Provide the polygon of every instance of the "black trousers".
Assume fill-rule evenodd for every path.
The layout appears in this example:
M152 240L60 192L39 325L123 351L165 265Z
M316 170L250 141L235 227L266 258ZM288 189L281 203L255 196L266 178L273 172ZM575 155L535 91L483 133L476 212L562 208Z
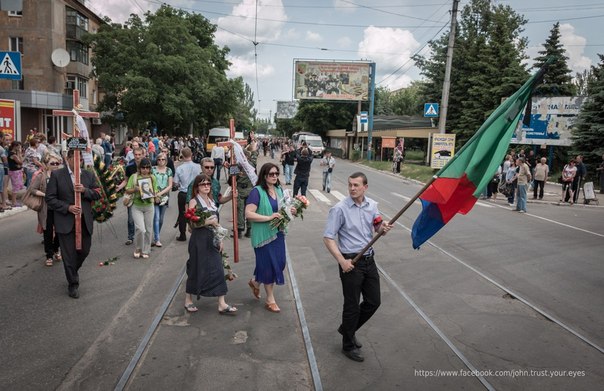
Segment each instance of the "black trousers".
M44 246L45 254L47 259L53 258L54 254L58 252L60 246L59 241L58 235L55 234L54 229L54 212L48 209L47 214L46 224L44 228L44 232L43 236L44 240Z
M339 269L344 299L342 318L342 342L344 350L351 350L355 347L353 342L353 338L357 330L361 328L373 315L381 304L380 283L378 271L373 256L366 256L360 258L351 272L345 273L339 265ZM346 259L350 259L354 258L354 254L344 254ZM359 304L361 294L364 300Z
M533 186L533 198L537 198L537 196L541 199L543 198L544 194L544 185L545 181L543 180L535 180Z
M60 246L62 254L64 268L67 280L70 286L79 286L79 277L78 272L90 251L91 245L91 236L88 232L83 221L82 222L82 249L78 251L75 247L75 229L67 234L58 234Z
M184 216L187 207L186 202L187 192L178 192L177 201L179 213L178 218L178 224L180 236L185 237L186 235L186 220Z
M308 185L309 181L309 177L308 176L304 176L296 175L295 179L294 180L294 197L297 195L299 190L301 191L301 195L306 196L306 192Z

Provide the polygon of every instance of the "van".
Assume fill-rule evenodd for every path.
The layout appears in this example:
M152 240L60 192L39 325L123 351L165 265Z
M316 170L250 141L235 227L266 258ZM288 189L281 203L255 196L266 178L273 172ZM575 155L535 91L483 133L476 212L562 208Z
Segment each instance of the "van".
M302 133L297 133L294 137L295 144L297 148L301 148L303 143L306 142L307 146L311 151L314 157L321 157L324 152L324 146L322 138L316 134L301 132Z
M217 139L221 139L228 140L230 137L230 128L218 127L217 128L213 128L209 130L208 136L206 140L206 151L209 157L214 146L216 145ZM243 132L235 132L235 140L244 140Z

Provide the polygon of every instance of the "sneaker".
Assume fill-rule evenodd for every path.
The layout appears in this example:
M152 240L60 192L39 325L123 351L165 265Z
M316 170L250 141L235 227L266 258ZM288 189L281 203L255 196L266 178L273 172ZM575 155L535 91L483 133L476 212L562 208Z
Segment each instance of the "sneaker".
M158 247L162 247L162 243L160 241L156 241L158 242L155 242L155 246Z
M526 211L524 210L518 210L519 213L526 213Z
M512 203L508 203L509 206L512 207L515 205Z
M125 245L130 245L134 242L133 241L132 239L128 239L125 243Z
M179 241L184 241L182 242L186 241L186 236L184 235L180 235L182 236L178 236L176 240Z

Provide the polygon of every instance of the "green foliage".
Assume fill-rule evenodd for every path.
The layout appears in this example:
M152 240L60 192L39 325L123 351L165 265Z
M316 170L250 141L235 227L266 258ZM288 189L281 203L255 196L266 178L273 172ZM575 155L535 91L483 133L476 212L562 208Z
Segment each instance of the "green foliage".
M575 153L584 155L584 163L589 164L599 163L604 152L604 55L599 54L600 62L597 66L592 67L593 81L590 87L590 94L583 106L572 130L573 149Z
M300 103L295 119L301 126L301 130L310 132L325 136L327 131L331 129L343 129L352 130L352 120L357 112L357 104L353 102L333 102L309 101L303 100Z
M225 126L232 115L243 124L249 125L251 116L248 97L241 79L229 80L226 76L226 71L230 65L226 58L229 49L218 47L214 42L216 27L201 15L193 14L164 5L154 14L146 13L143 20L134 13L124 25L112 24L102 25L97 34L89 34L86 39L93 49L93 65L104 95L98 109L116 114L122 113L128 125L137 128L150 121L157 123L158 128L177 133L186 133L192 124L195 128L207 128L218 125Z
M528 73L522 63L527 41L521 34L526 20L509 6L500 5L494 6L490 0L473 0L463 8L456 32L455 49L453 58L446 130L457 134L457 145L463 145L476 131L492 111L501 103L501 99L514 93L528 77ZM428 59L419 55L413 58L426 80L420 87L420 93L426 101L440 102L441 98L448 42L448 33L429 43L433 57Z
M572 82L571 71L567 64L568 57L565 55L566 51L560 41L559 21L553 27L548 38L544 44L544 50L538 52L541 55L535 58L534 68L541 68L550 57L554 57L556 61L550 65L544 77L542 84L535 89L534 96L574 96L576 92L576 87Z

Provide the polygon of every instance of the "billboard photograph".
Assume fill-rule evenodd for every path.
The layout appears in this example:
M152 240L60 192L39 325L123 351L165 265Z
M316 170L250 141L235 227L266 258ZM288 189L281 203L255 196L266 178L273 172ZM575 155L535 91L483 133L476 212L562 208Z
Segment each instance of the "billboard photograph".
M290 119L294 118L297 112L298 108L298 101L277 101L277 106L276 119Z
M370 68L369 63L363 62L345 62L325 61L303 60L294 60L294 99L367 101L369 94Z
M521 144L532 144L554 146L569 146L572 144L571 135L571 129L579 113L585 97L533 97L531 103L530 118L526 118L524 114L522 115L517 128L512 138L512 143Z

